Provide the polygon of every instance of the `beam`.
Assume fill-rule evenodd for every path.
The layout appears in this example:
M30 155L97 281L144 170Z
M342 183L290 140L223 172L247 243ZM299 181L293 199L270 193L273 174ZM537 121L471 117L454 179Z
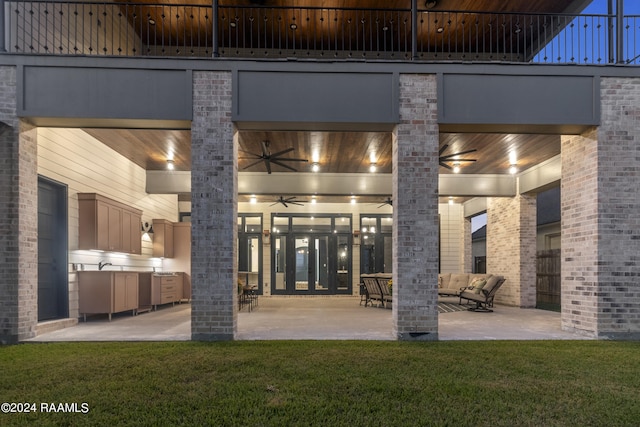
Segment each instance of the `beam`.
M392 194L392 180L390 174L355 174L275 173L269 174L252 172L238 173L238 194L328 195L341 196L359 195L364 196L388 196ZM516 193L516 179L510 175L448 175L439 175L439 192L440 196L473 197L489 196L496 197L513 197ZM191 184L190 171L146 171L146 192L152 194L178 194L191 192Z

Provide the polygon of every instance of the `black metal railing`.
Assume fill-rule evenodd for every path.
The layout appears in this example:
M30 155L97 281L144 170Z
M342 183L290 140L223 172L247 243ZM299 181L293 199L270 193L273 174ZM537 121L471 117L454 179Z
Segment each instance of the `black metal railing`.
M415 16L410 9L379 9L300 7L214 6L206 5L58 1L0 0L0 23L6 27L0 29L0 50L10 53L23 54L177 57L295 58L329 59L456 61L477 61L594 64L618 63L635 64L639 63L640 16L625 16L623 32L612 15L593 15L494 13L419 10Z

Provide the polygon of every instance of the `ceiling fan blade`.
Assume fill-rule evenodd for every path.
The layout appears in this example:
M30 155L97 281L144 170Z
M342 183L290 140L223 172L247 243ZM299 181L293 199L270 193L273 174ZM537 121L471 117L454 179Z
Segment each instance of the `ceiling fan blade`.
M256 154L253 152L241 149L238 149L239 152L241 152L249 154L256 157L261 157L261 156Z
M282 156L280 155L285 154L294 150L294 148L289 148L284 150L283 150L276 153L272 154L271 155L272 158Z
M262 150L264 158L265 157L270 157L269 146L270 145L269 141L261 141Z
M290 170L292 171L296 171L297 173L297 169L294 168L282 163L279 162L281 161L275 160L271 160L271 162L273 162L275 164ZM269 173L271 173L270 170Z
M442 148L440 148L439 153L439 155L443 153L448 147L448 144L444 144Z
M446 168L450 170L453 170L453 168L445 163L443 162L439 162L439 165Z
M308 160L307 159L295 158L275 158L272 156L271 160L286 161L291 161L304 162L308 162Z
M262 159L260 159L244 167L243 170L247 169L253 166L254 166L259 163L262 162Z
M272 173L271 166L271 160L270 162L269 158L264 158L264 163L267 170L268 174L270 174Z
M449 154L445 156L441 156L441 158L446 159L467 154L472 153L477 151L477 149L472 149L464 151L450 154Z
M478 160L476 159L452 159L447 161L460 162L475 162Z

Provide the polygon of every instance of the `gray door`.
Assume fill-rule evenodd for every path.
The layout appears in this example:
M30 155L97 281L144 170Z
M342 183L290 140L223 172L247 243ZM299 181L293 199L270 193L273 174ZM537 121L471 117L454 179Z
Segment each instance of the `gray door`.
M67 186L39 176L38 183L38 321L48 320L68 317L68 281L67 264L68 254L67 195Z

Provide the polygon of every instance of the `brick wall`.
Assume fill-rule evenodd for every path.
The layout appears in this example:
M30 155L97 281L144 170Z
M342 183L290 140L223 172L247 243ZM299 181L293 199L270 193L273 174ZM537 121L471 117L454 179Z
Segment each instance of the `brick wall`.
M624 78L603 78L601 85L601 126L580 136L562 138L562 328L602 338L640 338L640 287L638 283L640 264L640 154L640 79Z
M487 255L487 273L502 275L507 279L495 296L495 303L525 307L535 307L536 301L536 200L535 196L519 195L512 198L489 198L487 208L487 237L486 241Z
M37 321L37 143L35 129L25 124L20 123L16 115L16 69L12 67L0 67L0 186L3 202L0 206L0 254L2 258L0 265L0 342L15 342L35 336Z
M393 271L394 288L393 311L393 327L399 340L437 340L438 321L437 304L438 241L438 142L436 79L434 75L400 75L400 121L393 134L393 195L394 203L393 218L394 250Z
M472 227L471 218L463 218L462 220L463 226L461 232L460 240L462 243L462 247L461 249L462 253L461 258L463 267L462 272L467 273L471 273L473 270L472 241Z
M232 95L231 72L206 72L193 72L192 171L192 311L191 322L192 340L233 340L237 325L237 273L234 269L237 257L237 227L236 223L237 195L237 143L234 139L234 128L231 121Z

